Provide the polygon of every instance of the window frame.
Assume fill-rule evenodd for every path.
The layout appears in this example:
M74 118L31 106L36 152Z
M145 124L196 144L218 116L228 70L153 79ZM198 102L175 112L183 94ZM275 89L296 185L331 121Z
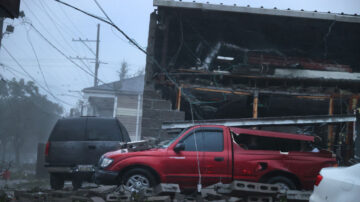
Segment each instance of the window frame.
M222 150L220 151L210 151L198 150L198 152L223 152L225 149L224 131L222 128L212 127L202 127L200 128L195 128L187 133L184 137L181 138L177 144L182 143L190 136L197 132L220 132L222 137ZM196 150L192 151L183 150L186 152L196 152ZM186 150L186 147L185 148Z

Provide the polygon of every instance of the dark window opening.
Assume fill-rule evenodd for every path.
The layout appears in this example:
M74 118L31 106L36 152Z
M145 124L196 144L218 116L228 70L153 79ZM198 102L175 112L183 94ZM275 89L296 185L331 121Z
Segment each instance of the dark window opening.
M57 122L57 123L51 135L49 140L52 141L84 141L85 131L85 123L86 119L62 119Z
M185 144L185 151L201 151L214 152L218 152L223 151L224 147L223 134L221 131L196 131L186 137L181 141Z
M93 119L89 118L88 120L87 127L87 132L88 140L99 141L122 141L122 134L119 126L116 119Z
M278 138L266 137L258 136L247 134L238 134L240 135L233 134L234 140L238 145L245 149L250 150L269 150L286 152L293 151L304 151L302 142L303 141Z

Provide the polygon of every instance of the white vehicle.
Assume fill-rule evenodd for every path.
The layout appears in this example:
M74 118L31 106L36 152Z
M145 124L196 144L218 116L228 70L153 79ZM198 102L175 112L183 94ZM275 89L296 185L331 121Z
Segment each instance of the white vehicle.
M317 178L315 183L314 190L310 198L310 202L355 202L360 201L360 163L349 167L327 168L323 168Z

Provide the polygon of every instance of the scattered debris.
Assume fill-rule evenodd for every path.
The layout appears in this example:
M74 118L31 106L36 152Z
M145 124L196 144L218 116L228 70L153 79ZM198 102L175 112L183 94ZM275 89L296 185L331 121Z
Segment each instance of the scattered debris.
M278 202L276 201L299 202L308 201L311 194L310 191L283 190L277 185L240 181L235 181L230 184L224 184L220 183L203 188L200 193L195 193L187 194L180 192L180 187L176 184L166 184L162 183L151 189L150 188L138 193L131 193L122 188L122 186L99 186L96 188L90 188L80 189L76 191L68 190L53 190L36 188L27 191L9 190L0 190L0 201L53 201L60 202L64 201L83 202L98 202L141 201L147 201L151 202L166 201L230 201L251 202L255 202L259 201L264 202Z

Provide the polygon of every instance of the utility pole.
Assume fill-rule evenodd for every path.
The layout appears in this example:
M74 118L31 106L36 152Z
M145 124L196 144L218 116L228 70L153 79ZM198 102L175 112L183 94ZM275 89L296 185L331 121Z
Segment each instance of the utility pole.
M100 24L97 24L97 39L95 40L91 40L85 39L85 40L80 38L76 40L77 39L73 39L72 41L77 42L81 42L94 54L95 58L85 58L87 57L82 58L78 56L76 57L72 57L72 59L87 60L95 60L95 64L94 81L94 86L98 86L98 71L100 64L105 64L107 63L100 62L99 59L99 53L100 35ZM87 42L96 42L96 53L85 43Z
M98 86L98 76L99 60L99 45L100 29L100 24L98 24L97 27L97 35L96 50L96 54L95 69L94 85L94 86Z

